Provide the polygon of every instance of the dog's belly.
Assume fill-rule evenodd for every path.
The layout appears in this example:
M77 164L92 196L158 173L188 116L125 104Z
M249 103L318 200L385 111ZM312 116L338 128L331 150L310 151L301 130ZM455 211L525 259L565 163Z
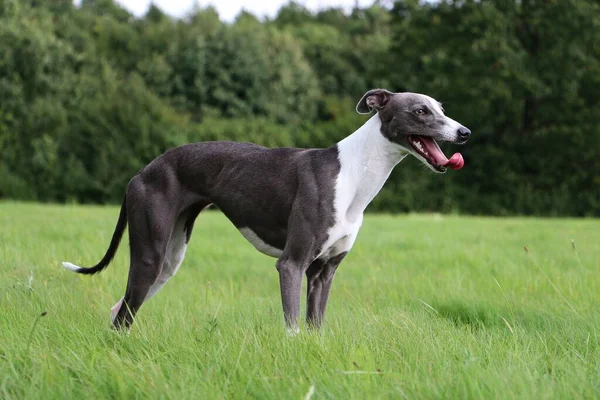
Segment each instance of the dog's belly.
M356 239L361 224L352 224L352 226L334 226L334 233L323 245L316 259L328 259L349 251L352 247ZM266 255L277 258L281 256L283 249L280 249L267 243L251 229L247 227L243 227L238 230L258 251Z
M275 247L267 243L262 239L251 229L247 227L242 227L244 228L239 228L240 233L260 252L266 255L277 258L281 255L283 250Z
M227 203L216 204L225 215L248 241L261 253L274 257L279 257L285 247L287 232L287 226L281 222L281 218L277 216L275 212L264 211L259 207L254 207L246 205L237 208Z
M330 229L328 238L321 247L316 259L327 259L349 251L352 247L357 237L358 232L362 223L362 215L359 220L352 223L345 221L341 223L337 223ZM258 251L266 255L277 258L281 256L283 249L268 243L252 229L248 227L242 227L237 229Z

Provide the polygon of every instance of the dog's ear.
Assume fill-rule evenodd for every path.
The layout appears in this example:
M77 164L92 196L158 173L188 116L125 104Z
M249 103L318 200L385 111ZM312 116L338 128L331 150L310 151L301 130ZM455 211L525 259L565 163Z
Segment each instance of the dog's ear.
M356 107L356 111L360 114L369 114L373 109L378 110L385 106L391 97L394 93L391 92L385 89L372 89L365 93L361 99L358 103Z

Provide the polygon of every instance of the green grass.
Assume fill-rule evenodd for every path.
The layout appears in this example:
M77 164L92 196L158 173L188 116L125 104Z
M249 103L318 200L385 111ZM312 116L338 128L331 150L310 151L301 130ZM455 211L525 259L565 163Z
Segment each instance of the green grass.
M289 338L284 335L275 260L256 252L221 214L211 211L199 216L184 265L157 296L142 308L129 336L109 330L109 308L123 295L128 269L127 239L109 269L94 277L80 276L59 267L62 260L89 265L98 261L107 247L119 210L113 207L51 206L0 202L0 399L124 398L218 398L303 399L313 385L313 399L413 398L490 399L598 398L600 394L600 278L600 223L596 220L497 219L426 215L409 216L367 215L355 246L339 269L333 287L325 326L320 334L303 329L298 336Z

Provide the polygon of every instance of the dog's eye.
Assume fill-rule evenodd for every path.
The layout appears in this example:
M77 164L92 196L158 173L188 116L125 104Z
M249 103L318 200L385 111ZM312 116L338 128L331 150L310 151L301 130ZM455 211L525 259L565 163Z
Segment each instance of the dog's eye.
M419 115L423 115L425 114L425 110L421 109L417 109L415 112L415 114Z

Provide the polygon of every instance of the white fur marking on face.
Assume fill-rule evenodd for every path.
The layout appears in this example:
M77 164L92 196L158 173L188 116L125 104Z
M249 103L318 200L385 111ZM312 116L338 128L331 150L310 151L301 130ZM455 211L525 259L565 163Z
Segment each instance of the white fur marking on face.
M456 121L446 116L445 115L446 123L443 130L438 137L442 140L448 141L452 142L457 140L458 130L462 125Z
M282 250L276 248L266 243L253 231L247 227L239 229L240 233L260 252L266 255L274 257L278 257L282 254Z
M430 106L434 111L440 115L444 116L444 113L438 101L428 96L426 96L430 104Z
M444 117L445 121L445 125L443 129L436 138L447 141L456 141L458 129L462 127L462 125L456 121L451 118L447 117L442 110L439 103L434 99L428 96L426 96L433 110L437 113Z

